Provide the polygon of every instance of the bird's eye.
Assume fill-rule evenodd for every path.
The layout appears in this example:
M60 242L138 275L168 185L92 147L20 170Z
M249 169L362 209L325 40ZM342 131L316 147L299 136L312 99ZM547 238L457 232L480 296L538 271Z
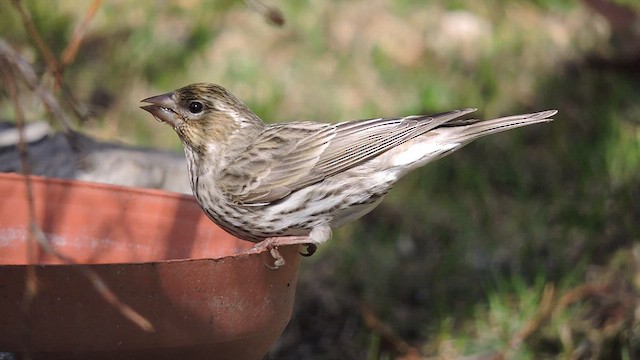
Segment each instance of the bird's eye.
M189 110L190 112L195 114L199 113L203 111L203 105L202 103L197 101L194 101L189 104Z

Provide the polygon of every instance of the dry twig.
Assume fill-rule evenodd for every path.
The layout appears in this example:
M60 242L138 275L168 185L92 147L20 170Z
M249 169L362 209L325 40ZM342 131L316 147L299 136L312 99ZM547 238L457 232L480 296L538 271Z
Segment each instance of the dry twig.
M47 110L62 127L64 133L72 148L78 152L80 151L79 144L75 139L75 132L72 127L70 120L58 102L55 96L49 91L41 86L36 74L29 62L17 53L7 42L0 38L0 60L7 64L5 66L13 70L12 73L16 73L20 75L22 81L42 102Z
M28 210L30 219L35 219L35 209L33 195L30 190L31 186L30 169L28 155L24 133L24 115L18 99L17 88L16 83L10 68L3 59L0 59L4 84L14 104L15 115L19 138L18 145L18 150L27 190ZM27 240L27 255L30 263L27 267L25 283L25 291L23 296L22 309L28 320L23 326L21 330L28 350L30 342L30 338L29 334L31 306L38 292L37 277L35 271L35 261L36 257L32 231L29 231L29 237Z
M110 304L115 307L127 318L145 331L154 331L153 325L140 314L119 299L95 271L88 267L77 264L71 259L52 248L46 236L36 221L35 212L35 204L31 185L29 161L26 142L24 136L24 118L20 104L15 76L11 70L18 70L25 81L32 80L27 84L33 86L34 92L38 93L43 101L64 121L66 116L51 93L42 90L34 80L35 74L31 73L31 69L16 56L0 56L0 60L5 86L12 99L16 116L16 125L19 131L19 141L18 145L27 194L29 214L29 231L28 248L30 264L35 264L35 248L32 244L38 244L40 248L67 264L71 265L89 280L99 294ZM34 266L29 264L27 272L26 287L24 298L24 311L28 313L32 303L37 294L37 281ZM0 55L8 54L9 46L0 39ZM25 335L28 341L28 328L29 324L25 324L27 333Z
M373 332L381 337L385 341L389 343L400 356L397 358L408 360L421 359L421 355L417 349L406 342L386 324L380 320L366 303L362 303L360 307L362 316L365 323Z
M89 25L96 13L102 2L102 0L94 0L80 23L76 28L71 39L62 54L60 66L60 72L63 72L67 65L73 62L77 54L83 39L87 31Z
M555 288L553 284L549 283L545 285L538 308L534 316L528 320L525 324L509 341L506 349L492 357L495 360L499 360L512 358L508 354L516 350L546 322L551 316L555 307Z
M267 21L273 25L281 27L285 24L285 19L280 9L274 6L268 5L260 0L245 0L245 3L252 9L264 17Z
M544 322L549 319L554 308L555 288L551 282L545 285L538 309L534 317L528 320L524 327L513 336L509 342L509 348L513 350L518 348L523 342L539 329Z
M21 20L29 35L35 43L39 51L42 55L47 65L48 72L54 76L56 87L62 89L64 97L63 97L73 112L79 120L83 121L87 120L86 111L81 111L77 102L71 92L66 86L63 79L63 70L56 57L53 53L51 49L43 39L32 20L28 9L23 6L21 0L11 0L14 6L20 15ZM43 88L43 81L40 81L40 88ZM47 78L44 75L42 79Z
M47 65L49 72L54 75L58 84L62 84L62 75L59 69L58 61L48 45L46 43L40 35L31 18L29 11L25 8L20 0L12 0L13 5L19 13L22 22L30 37L32 37L38 49L43 56Z

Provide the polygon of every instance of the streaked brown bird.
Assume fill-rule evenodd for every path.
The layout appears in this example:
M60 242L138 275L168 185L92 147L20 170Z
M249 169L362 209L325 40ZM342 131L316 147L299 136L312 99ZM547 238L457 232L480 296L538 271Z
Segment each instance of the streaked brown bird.
M182 141L187 159L193 193L208 217L231 234L248 241L259 242L252 250L258 252L269 249L275 260L275 268L285 264L277 249L277 245L306 244L310 253L331 237L331 230L361 217L376 207L391 188L400 178L417 168L449 154L480 137L523 126L550 121L556 110L504 117L487 121L458 119L476 109L457 110L439 114L349 121L338 123L292 122L267 125L236 97L219 85L199 83L189 85L169 93L144 99L149 104L141 107L160 121L171 125Z

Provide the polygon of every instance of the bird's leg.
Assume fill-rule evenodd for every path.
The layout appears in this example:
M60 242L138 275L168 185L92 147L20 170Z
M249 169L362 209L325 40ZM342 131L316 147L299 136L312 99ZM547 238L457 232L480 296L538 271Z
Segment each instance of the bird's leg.
M250 253L260 253L268 250L271 255L274 259L274 263L273 266L267 266L275 271L285 265L285 260L278 250L279 245L280 246L309 244L310 240L309 236L287 236L283 237L274 237L268 238L262 241L249 250Z
M268 250L271 255L274 259L274 263L273 267L269 266L268 267L274 270L281 268L286 263L283 257L277 249L279 246L296 245L307 245L307 252L303 254L301 253L304 256L310 256L317 250L317 245L326 242L331 236L331 229L327 226L320 226L315 228L306 236L292 236L274 237L268 238L256 244L253 248L249 249L246 253L259 253Z

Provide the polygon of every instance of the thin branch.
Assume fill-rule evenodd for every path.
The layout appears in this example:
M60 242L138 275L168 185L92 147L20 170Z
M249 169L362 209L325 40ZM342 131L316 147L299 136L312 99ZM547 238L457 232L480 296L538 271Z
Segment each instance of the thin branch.
M400 358L408 360L418 359L422 358L419 351L404 340L387 324L380 320L366 303L362 302L360 305L360 309L363 320L369 329L379 336L385 341L389 343L394 349L394 350L400 354Z
M589 296L599 295L605 293L610 292L609 284L587 284L581 285L569 290L562 295L558 301L558 305L556 307L554 311L555 314L558 314L570 305Z
M94 270L89 267L75 263L74 260L62 254L50 246L50 242L42 230L34 220L30 224L30 232L34 234L39 245L48 253L54 256L65 263L72 266L90 281L94 288L108 303L116 308L128 319L145 331L149 332L154 331L153 325L143 316L118 298L117 296Z
M509 347L512 351L516 349L534 333L538 330L545 321L549 319L553 309L555 294L556 293L554 285L551 282L545 285L537 311L533 318L529 319L525 325L509 340Z
M68 65L72 63L75 59L91 22L101 5L102 0L94 0L91 4L81 22L79 23L74 32L71 39L62 54L59 71L62 74ZM77 118L83 122L84 122L88 119L86 107L80 108L80 104L76 100L72 93L64 81L57 84L62 90L65 99L70 106Z
M13 101L16 115L16 121L19 132L19 149L27 196L29 217L29 263L27 274L26 289L24 297L24 309L28 312L37 293L37 280L34 267L35 259L32 243L37 242L40 248L67 264L71 265L84 276L88 279L98 293L110 304L116 308L127 318L145 331L154 331L153 325L144 317L119 299L95 271L87 266L82 266L55 250L38 224L36 220L35 203L32 188L28 155L24 132L24 118L19 101L15 79L10 70L15 67L2 66L5 85ZM5 59L1 58L3 65L7 65Z
M260 0L245 0L245 2L251 9L255 11L261 15L270 23L275 26L282 27L285 23L285 19L283 14L280 9L274 6L268 5Z
M86 33L90 23L94 17L102 2L102 0L94 0L80 23L76 28L71 39L62 54L61 58L60 71L63 72L67 65L69 65L75 59L83 39Z
M71 122L53 94L49 91L41 86L36 74L29 62L17 53L7 42L0 38L0 60L4 60L14 71L20 75L25 85L34 93L39 97L47 110L62 127L64 133L72 148L78 152L80 151L79 142L75 138L75 132L71 126Z
M49 72L54 75L57 84L62 83L62 78L57 59L56 58L50 48L42 38L39 33L32 20L30 14L26 8L25 8L20 0L12 0L13 5L19 13L22 22L27 31L34 41L37 47L44 57Z
M16 122L16 127L18 131L18 151L27 192L28 208L28 213L29 219L35 219L35 209L33 195L31 188L31 172L28 152L25 139L24 130L25 125L24 116L18 97L16 82L14 76L9 67L4 60L0 59L0 64L2 64L2 73L6 89L9 94L14 105L14 109ZM25 290L23 295L22 310L27 320L22 327L23 337L28 351L30 347L31 340L29 334L29 329L31 321L31 308L38 291L37 277L35 272L36 248L33 234L30 230L27 242L27 255L29 263L27 267L25 285Z
M54 76L56 87L62 89L64 99L78 119L85 122L87 118L86 111L83 111L79 108L78 103L73 95L64 82L63 77L63 67L59 64L57 59L51 49L43 39L31 18L30 12L22 4L21 0L11 0L14 6L20 15L21 20L23 24L30 36L36 44L36 46L42 54L47 65L48 72Z

